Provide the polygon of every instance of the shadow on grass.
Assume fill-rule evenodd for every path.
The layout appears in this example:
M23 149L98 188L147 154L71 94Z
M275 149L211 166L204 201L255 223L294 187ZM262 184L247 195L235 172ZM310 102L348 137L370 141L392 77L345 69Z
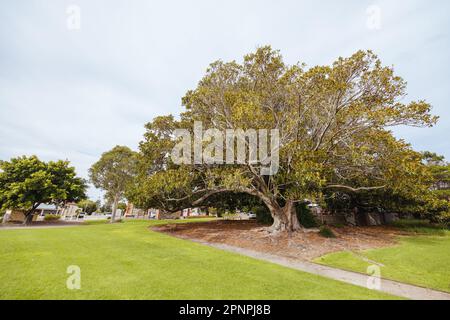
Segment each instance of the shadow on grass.
M450 234L449 228L443 225L439 224L432 223L427 220L409 219L403 219L391 223L391 227L392 226L410 233L428 235L441 236L445 236Z

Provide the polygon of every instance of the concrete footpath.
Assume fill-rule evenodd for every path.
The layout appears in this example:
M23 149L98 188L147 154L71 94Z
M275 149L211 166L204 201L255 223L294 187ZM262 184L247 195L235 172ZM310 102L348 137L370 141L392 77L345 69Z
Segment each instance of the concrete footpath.
M239 254L291 268L305 272L321 276L359 286L367 288L367 284L370 277L360 273L347 271L339 269L321 265L306 261L301 261L293 260L269 254L254 251L242 248L226 245L194 240L195 242L219 249ZM380 279L381 284L380 291L393 295L414 300L450 300L450 294L443 292L416 286L385 279Z

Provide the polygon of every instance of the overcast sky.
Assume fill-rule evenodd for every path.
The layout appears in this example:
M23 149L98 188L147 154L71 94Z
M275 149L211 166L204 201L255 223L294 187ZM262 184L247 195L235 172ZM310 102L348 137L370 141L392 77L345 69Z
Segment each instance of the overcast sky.
M360 49L371 49L388 65L394 65L396 72L408 82L408 100L425 99L433 105L433 112L441 117L439 124L432 129L400 128L395 130L397 136L406 139L418 150L432 150L450 158L449 64L450 0L420 1L363 1L359 0L301 1L193 1L60 0L32 1L28 0L0 0L0 159L6 160L14 156L35 154L45 160L69 159L82 177L87 177L87 169L106 151L117 145L126 145L136 149L144 131L143 125L157 115L180 112L181 98L188 89L193 89L209 64L218 59L237 60L261 45L269 44L280 50L288 63L304 62L310 65L329 64L340 56L348 56ZM91 187L90 194L95 201L101 194ZM76 7L81 10L79 30Z

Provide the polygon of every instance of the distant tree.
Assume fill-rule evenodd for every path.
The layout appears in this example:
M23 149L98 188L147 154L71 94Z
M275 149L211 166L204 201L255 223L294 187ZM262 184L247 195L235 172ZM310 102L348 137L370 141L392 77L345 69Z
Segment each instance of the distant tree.
M423 160L429 171L431 179L430 182L432 195L428 198L430 199L429 204L429 219L449 225L450 225L450 164L446 161L444 156L439 155L427 151L422 153Z
M127 204L123 202L121 202L119 203L117 208L123 211L125 211L127 207Z
M99 208L100 208L100 212L103 213L111 213L112 211L112 206L110 202L111 201L107 201L103 203Z
M137 154L127 147L123 146L116 146L110 151L103 153L99 161L92 166L89 171L90 178L95 187L102 189L106 192L106 198L112 202L112 212L111 223L115 222L116 211L118 208L119 201L123 199L126 191L128 187L132 182L136 172Z
M429 151L423 151L422 154L423 161L428 165L444 165L446 164L445 159L445 157Z
M39 205L45 203L50 203L61 205L67 202L85 200L86 183L83 179L76 176L75 168L69 166L69 161L51 161L47 163L40 160L35 156L28 157L24 156L23 157L13 158L9 161L0 161L0 205L2 209L19 209L24 210L25 217L24 224L30 224L32 221L33 214Z
M236 210L247 212L251 211L252 208L256 206L265 205L258 198L244 193L223 192L213 195L209 197L202 202L202 206L207 207L213 207L217 209L220 214L226 211L233 212Z
M432 188L435 192L439 196L444 199L450 200L450 163L446 162L444 157L431 152L426 151L422 153L423 157L423 160L428 168L429 168L432 179Z
M98 200L95 202L96 204L97 209L96 212L101 212L102 206L101 202L102 201Z
M87 199L81 201L77 204L83 211L84 212L90 215L98 209L97 203L93 201Z
M445 223L449 218L450 204L449 200L450 190L450 171L448 165L443 157L430 152L421 153L406 149L404 150L396 150L385 158L392 164L386 166L389 170L392 179L396 179L396 183L383 189L354 193L343 190L336 191L330 190L325 195L326 208L333 212L352 211L355 207L360 212L378 210L382 212L395 212L401 214L411 214L418 218L428 219L433 222Z

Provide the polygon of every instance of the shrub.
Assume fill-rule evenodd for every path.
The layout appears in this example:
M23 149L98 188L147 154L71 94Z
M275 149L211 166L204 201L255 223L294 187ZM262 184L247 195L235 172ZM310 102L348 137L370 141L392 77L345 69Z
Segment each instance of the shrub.
M235 220L239 217L238 216L237 214L230 213L226 213L222 215L223 219L226 220Z
M306 228L315 228L319 226L319 224L314 216L311 211L306 204L302 203L296 205L296 210L297 216L301 225Z
M218 209L214 207L209 207L208 210L209 215L214 216L218 216Z
M320 229L319 234L324 237L327 238L336 238L336 236L332 230L328 227L326 226L322 226Z
M61 216L57 215L45 215L44 220L45 221L56 221L60 220Z
M217 213L216 211L217 217L222 217L228 213L227 210L226 210L222 208L217 208Z
M447 212L442 214L441 215L440 219L443 226L444 226L448 229L450 229L450 211Z
M257 206L253 208L252 207L252 212L256 214L256 221L260 223L269 225L273 223L273 219L268 208L265 206Z

